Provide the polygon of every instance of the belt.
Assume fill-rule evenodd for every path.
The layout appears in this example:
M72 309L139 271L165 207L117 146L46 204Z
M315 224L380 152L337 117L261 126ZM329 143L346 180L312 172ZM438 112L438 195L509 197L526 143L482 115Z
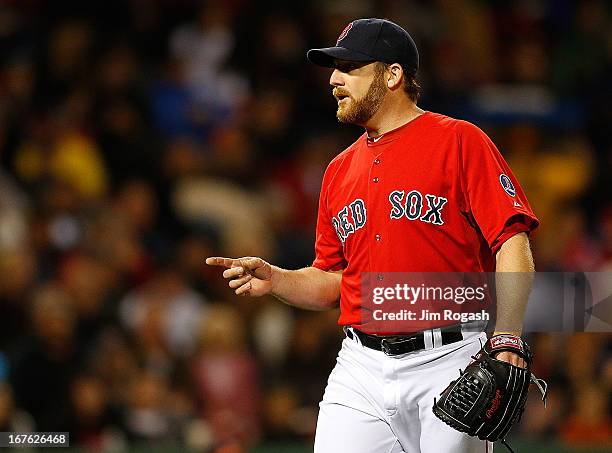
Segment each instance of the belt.
M392 356L404 354L425 349L424 334L431 334L431 331L419 332L410 335L394 336L381 336L364 333L354 328L345 327L344 330L347 337L353 340L355 335L359 339L362 345L375 350L384 352L387 356ZM460 325L445 327L441 328L442 346L463 340L463 336Z

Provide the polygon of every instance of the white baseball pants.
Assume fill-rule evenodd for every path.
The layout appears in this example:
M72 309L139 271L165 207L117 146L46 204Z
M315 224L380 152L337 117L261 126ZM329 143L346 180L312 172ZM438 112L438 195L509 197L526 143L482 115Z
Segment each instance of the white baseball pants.
M431 340L425 342L427 349L393 357L361 345L358 338L353 334L353 339L345 338L338 356L337 363L329 378L319 412L314 449L314 453L488 453L493 451L492 444L456 431L437 418L432 411L433 402L451 381L459 377L459 369L463 370L487 339L484 333L464 333L464 340L447 345L435 347ZM435 343L442 344L438 336Z

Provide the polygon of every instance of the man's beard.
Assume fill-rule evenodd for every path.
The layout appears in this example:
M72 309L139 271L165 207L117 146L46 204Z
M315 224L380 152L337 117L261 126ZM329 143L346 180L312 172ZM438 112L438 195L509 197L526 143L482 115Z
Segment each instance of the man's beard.
M340 122L349 124L364 125L379 109L383 101L386 94L386 88L384 81L383 72L377 71L366 94L362 98L357 100L353 99L350 100L351 105L341 108L339 105L336 116Z

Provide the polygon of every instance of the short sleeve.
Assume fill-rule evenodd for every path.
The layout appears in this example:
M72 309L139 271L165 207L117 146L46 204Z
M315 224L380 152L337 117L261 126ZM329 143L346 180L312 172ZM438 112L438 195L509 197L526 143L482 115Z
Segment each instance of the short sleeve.
M347 264L344 256L342 244L332 223L332 217L327 206L328 180L327 181L327 173L324 177L321 191L319 199L318 215L317 220L315 246L315 259L312 266L325 271L336 271L344 269Z
M516 178L494 144L484 132L470 123L462 122L463 126L460 130L460 150L462 183L467 207L494 254L504 242L514 235L523 232L529 233L538 226L539 221L533 212L523 191Z

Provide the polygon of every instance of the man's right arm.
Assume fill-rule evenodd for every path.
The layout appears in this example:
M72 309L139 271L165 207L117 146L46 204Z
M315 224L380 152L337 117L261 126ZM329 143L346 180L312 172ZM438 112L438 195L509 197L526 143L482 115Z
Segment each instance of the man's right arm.
M287 304L301 308L312 310L325 310L335 308L338 306L340 295L341 272L327 272L314 267L308 267L297 270L287 270L272 266L272 289L271 293L276 297Z
M247 257L235 259L216 257L206 259L206 264L227 267L222 276L230 281L228 285L239 295L248 295L256 297L271 294L287 304L297 307L310 310L325 310L334 308L338 306L340 295L341 272L328 272L313 267L309 267L297 270L288 270L273 266L260 258L252 257Z

